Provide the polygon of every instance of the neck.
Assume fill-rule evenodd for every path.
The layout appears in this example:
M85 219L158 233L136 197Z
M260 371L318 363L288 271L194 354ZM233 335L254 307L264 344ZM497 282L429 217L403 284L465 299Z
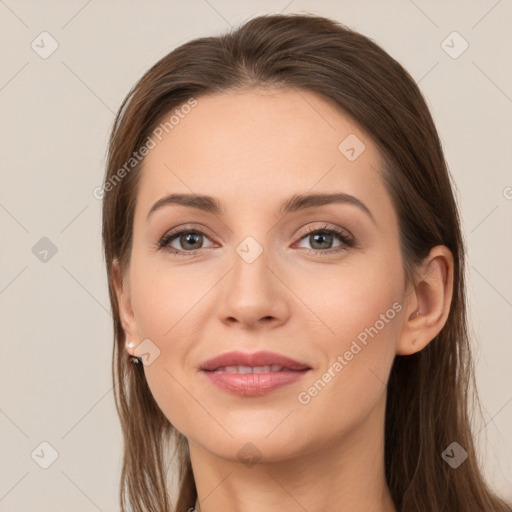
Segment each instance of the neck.
M321 447L315 447L307 453L303 452L287 459L274 462L260 461L250 467L241 462L220 457L189 440L190 455L198 496L196 510L203 512L255 512L263 510L270 512L286 510L292 512L348 511L363 510L370 512L396 512L386 481L384 467L384 403L376 407L364 422L345 435Z

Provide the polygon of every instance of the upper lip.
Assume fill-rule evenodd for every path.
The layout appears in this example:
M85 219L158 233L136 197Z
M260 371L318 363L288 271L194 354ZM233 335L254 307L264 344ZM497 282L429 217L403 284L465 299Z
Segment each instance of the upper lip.
M207 361L200 366L200 370L210 371L214 371L220 368L230 366L239 366L260 367L270 365L277 365L292 370L300 370L311 369L308 365L279 354L267 351L261 351L253 353L247 353L235 351L221 354Z

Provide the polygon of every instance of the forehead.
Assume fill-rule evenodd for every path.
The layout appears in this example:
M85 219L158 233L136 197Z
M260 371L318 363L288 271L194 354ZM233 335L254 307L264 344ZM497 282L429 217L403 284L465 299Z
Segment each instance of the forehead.
M332 102L312 92L302 90L257 88L250 91L215 94L196 98L197 105L179 117L179 122L165 133L145 158L138 192L137 209L148 211L153 203L164 195L175 192L205 194L216 197L229 206L259 207L264 203L275 200L276 204L293 193L340 191L357 196L365 202L386 202L385 193L379 171L380 159L377 148L366 133L348 116Z

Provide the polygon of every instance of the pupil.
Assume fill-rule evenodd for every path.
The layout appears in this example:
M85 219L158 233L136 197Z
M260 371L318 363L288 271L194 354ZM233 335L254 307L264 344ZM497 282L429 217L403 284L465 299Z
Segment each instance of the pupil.
M194 239L196 239L196 243L197 245L197 241L201 235L195 234L188 234L184 237L187 243L192 243L193 246L194 242Z
M320 238L320 243L322 243L322 238L323 238L325 242L325 238L327 237L329 237L332 235L322 234L315 234L317 235L313 235L314 243L317 243L317 239Z

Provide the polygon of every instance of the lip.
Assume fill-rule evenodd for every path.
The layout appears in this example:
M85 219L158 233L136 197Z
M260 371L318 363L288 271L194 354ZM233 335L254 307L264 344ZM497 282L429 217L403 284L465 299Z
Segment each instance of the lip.
M225 353L207 361L200 366L201 372L208 378L210 382L226 392L242 396L260 396L297 381L312 369L306 364L276 353L264 351L254 353L234 352ZM276 365L283 367L280 371L242 374L226 372L223 368L231 366L244 366L257 367Z

